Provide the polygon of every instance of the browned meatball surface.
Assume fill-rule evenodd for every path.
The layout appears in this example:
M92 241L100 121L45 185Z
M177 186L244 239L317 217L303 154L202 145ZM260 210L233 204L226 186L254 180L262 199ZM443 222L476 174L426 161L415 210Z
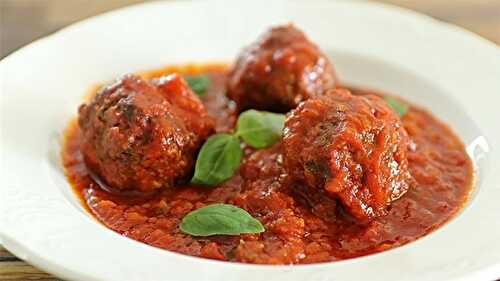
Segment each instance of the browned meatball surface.
M170 186L189 175L193 167L197 151L203 142L213 130L214 122L208 115L202 104L178 75L173 74L150 83L137 76L127 75L100 90L89 103L80 106L78 122L83 136L81 150L87 166L110 190L147 192Z
M292 25L285 25L272 28L264 34L254 43L242 51L235 64L230 71L227 85L229 98L235 101L240 111L245 109L252 108L277 112L287 112L295 107L302 101L312 97L320 96L327 90L333 88L336 83L334 70L328 59L317 46L308 40L304 33Z
M301 193L313 200L321 193L330 198L339 199L344 209L359 221L367 221L386 214L389 204L403 195L409 188L410 177L407 156L408 136L398 116L381 98L372 95L360 96L353 96L346 90L337 89L327 95L305 101L287 115L284 132L284 158L287 169L292 178L296 179ZM326 203L322 199L321 204Z

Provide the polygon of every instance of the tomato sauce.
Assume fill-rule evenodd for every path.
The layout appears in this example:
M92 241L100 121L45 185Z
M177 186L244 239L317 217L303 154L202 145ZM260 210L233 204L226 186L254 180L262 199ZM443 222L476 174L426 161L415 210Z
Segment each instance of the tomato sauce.
M409 168L415 182L405 195L391 205L388 215L378 218L367 224L361 224L338 210L310 206L281 179L286 175L283 165L282 148L280 142L267 149L255 150L246 147L240 170L231 178L216 187L178 186L144 197L120 196L104 192L90 176L80 152L81 133L76 122L71 122L65 132L62 157L67 177L89 212L100 222L119 234L155 247L189 255L213 259L238 262L268 264L302 264L333 261L371 254L400 246L424 236L442 225L460 210L468 199L473 183L472 164L461 142L448 126L439 121L428 112L412 105L401 120L413 143L408 153ZM182 218L190 211L212 203L230 203L245 209L262 222L266 230L262 233L231 236L194 237L181 232L178 226ZM225 97L226 69L224 65L190 65L179 67L170 67L141 74L145 78L157 77L172 72L187 74L203 73L209 76L212 82L202 100L208 111L216 120L216 131L221 132L233 130L237 116L235 105ZM374 93L366 90L351 89L356 94Z

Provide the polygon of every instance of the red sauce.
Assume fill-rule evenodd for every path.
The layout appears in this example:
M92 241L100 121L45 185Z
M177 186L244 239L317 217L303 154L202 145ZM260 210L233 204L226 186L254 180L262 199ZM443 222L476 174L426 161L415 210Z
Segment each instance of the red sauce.
M80 153L81 133L75 121L71 122L66 129L62 157L67 177L89 212L104 225L122 235L153 246L189 255L236 262L275 264L300 264L333 261L371 254L393 248L415 240L438 228L457 213L467 200L472 188L473 178L472 165L461 142L449 128L424 110L411 106L402 121L414 145L408 153L409 169L416 182L403 197L392 204L388 215L376 219L368 224L359 224L348 216L336 214L326 215L327 209L312 209L279 180L285 172L282 166L282 149L279 143L270 148L256 151L246 148L243 162L238 173L224 183L212 188L191 186L178 186L144 198L121 197L104 192L91 178ZM215 202L234 204L244 208L263 223L266 229L264 233L233 236L194 237L183 233L177 228L180 221L188 212ZM171 72L208 74L212 82L203 101L209 113L216 118L216 131L221 132L233 129L236 118L234 107L225 96L226 71L224 66L211 65L203 66L170 67L142 74L146 78L157 77ZM363 94L370 91L351 89L356 94Z

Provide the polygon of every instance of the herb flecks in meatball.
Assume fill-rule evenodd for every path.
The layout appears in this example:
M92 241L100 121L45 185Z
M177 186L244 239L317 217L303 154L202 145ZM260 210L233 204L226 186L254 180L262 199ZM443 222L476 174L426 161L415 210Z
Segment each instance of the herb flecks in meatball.
M285 164L291 177L299 183L301 193L312 198L320 192L331 198L339 199L344 209L360 221L369 221L376 217L385 215L391 202L401 197L409 188L410 177L406 155L408 142L408 136L395 112L379 97L370 95L362 96L353 96L346 90L338 89L327 95L305 101L287 115L284 132L284 154ZM305 185L306 192L303 191Z
M89 103L81 105L79 109L79 124L83 137L81 148L86 164L93 173L112 190L147 192L170 186L188 176L192 171L197 151L203 142L213 131L214 123L200 101L190 90L180 76L173 74L150 83L135 75L127 75L100 90Z
M250 108L279 112L287 112L297 106L300 102L309 98L323 95L325 91L334 87L336 83L335 73L328 59L315 44L309 41L305 34L292 25L285 25L272 28L261 36L257 41L242 51L235 64L230 71L227 85L229 98L235 101L240 111Z

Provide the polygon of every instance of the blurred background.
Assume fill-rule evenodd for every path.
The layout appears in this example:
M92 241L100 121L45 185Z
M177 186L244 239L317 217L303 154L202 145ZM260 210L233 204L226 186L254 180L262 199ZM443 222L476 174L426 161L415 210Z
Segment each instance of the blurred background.
M36 39L49 34L67 25L90 16L121 7L147 1L141 0L0 0L0 59L22 46ZM500 0L379 0L375 2L389 3L418 11L440 20L456 24L476 33L500 45Z

